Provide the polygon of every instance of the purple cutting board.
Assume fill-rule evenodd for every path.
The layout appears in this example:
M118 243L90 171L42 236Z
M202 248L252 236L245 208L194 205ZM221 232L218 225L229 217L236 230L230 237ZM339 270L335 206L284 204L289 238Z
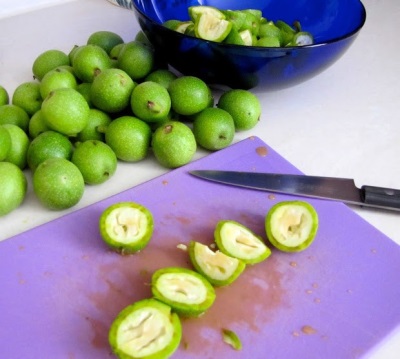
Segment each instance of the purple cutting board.
M264 237L264 217L272 204L295 197L230 187L200 180L186 173L191 169L219 169L300 173L294 167L255 136L239 143L150 181L0 243L0 304L1 312L0 335L0 358L15 359L59 358L72 359L100 359L113 357L108 344L108 329L114 317L127 305L150 296L149 282L153 271L164 266L190 266L187 253L176 247L193 239L208 244L213 242L213 230L218 220L227 219L239 221ZM183 320L183 340L174 358L233 358L336 359L359 358L382 340L400 323L400 286L397 281L400 270L400 247L365 221L343 204L318 200L310 200L320 215L320 227L315 242L305 252L288 254L274 250L270 258L259 264L247 268L240 278L230 286L217 289L217 298L212 308L201 318ZM120 201L136 201L148 207L155 217L155 233L147 248L140 253L129 256L121 256L109 250L100 238L97 225L100 214L107 206ZM243 350L236 351L222 341L221 328L233 329L242 340Z

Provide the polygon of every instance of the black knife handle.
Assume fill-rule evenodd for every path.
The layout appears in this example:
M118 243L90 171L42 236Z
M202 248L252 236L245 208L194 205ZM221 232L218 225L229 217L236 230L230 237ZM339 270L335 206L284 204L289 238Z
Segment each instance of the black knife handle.
M362 194L363 198L363 202L368 205L376 205L385 208L393 208L400 209L400 190L396 189L387 188L371 186L366 185L361 187Z

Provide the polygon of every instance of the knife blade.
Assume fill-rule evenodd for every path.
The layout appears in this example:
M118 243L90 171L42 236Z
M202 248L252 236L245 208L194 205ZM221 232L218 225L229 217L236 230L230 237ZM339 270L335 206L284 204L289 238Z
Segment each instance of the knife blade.
M193 170L188 172L194 176L207 180L224 184L265 191L281 193L314 198L333 200L342 202L353 205L383 209L396 211L400 211L400 190L396 189L365 185L359 188L355 185L354 180L349 178L342 178L300 175L273 173L266 173L212 170Z

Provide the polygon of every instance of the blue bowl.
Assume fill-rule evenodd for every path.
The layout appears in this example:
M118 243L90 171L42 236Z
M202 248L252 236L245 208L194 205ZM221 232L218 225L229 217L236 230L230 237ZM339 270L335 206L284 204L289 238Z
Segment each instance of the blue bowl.
M189 0L183 1L153 0L132 0L134 10L140 26L162 58L174 69L184 75L193 75L201 78L209 84L234 88L252 89L266 91L286 88L303 82L322 72L342 56L355 40L366 20L366 11L360 0L248 0L244 1L232 0ZM303 30L313 33L315 44L301 47L275 48L255 47L225 44L208 41L179 33L165 27L161 24L169 19L189 20L188 6L205 5L214 6L220 9L229 9L234 10L250 8L262 10L263 16L270 20L282 20L290 24L300 20Z

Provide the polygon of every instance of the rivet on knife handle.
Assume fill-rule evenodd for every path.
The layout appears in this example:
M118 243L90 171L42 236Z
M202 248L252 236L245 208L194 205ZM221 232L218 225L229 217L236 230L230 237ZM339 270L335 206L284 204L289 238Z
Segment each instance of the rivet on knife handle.
M365 185L361 187L363 198L363 202L368 205L375 205L383 207L397 208L400 209L400 190L393 189L380 187L370 186Z

